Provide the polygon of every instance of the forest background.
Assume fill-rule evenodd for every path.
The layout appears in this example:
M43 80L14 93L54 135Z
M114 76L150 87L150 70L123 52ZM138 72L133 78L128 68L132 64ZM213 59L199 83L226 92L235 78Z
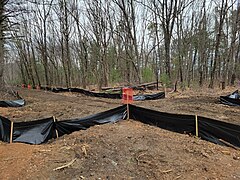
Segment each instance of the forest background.
M211 88L228 85L234 85L240 78L240 23L239 2L235 0L103 0L17 0L0 0L0 86L10 85L29 84L33 86L61 86L70 87L77 86L85 88L89 85L95 85L99 88L120 84L127 85L134 85L146 82L159 81L171 88L176 82L182 89L194 87L201 87L206 86Z

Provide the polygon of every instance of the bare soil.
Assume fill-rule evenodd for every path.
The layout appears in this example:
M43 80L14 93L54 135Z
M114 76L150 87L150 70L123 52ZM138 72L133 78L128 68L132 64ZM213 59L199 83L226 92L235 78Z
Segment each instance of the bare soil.
M0 90L0 101L11 100L16 100L17 98L15 96L4 90Z
M69 135L66 135L42 145L30 145L18 143L8 144L0 142L0 179L137 179L236 179L240 179L240 151L229 147L221 146L186 135L167 131L153 126L146 125L136 121L129 120L116 123L92 127L84 131L75 132ZM14 121L28 121L53 116L60 120L82 117L104 111L121 105L121 100L117 100L89 97L83 95L70 93L61 93L57 94L43 91L22 89L17 89L22 97L26 100L27 104L25 107L17 108L0 108L0 115L7 117ZM154 101L150 101L134 102L134 104L151 109L172 113L187 114L195 114L240 125L240 108L223 105L219 103L219 96L233 92L235 88L230 88L223 91L215 91L207 89L201 92L197 91L189 91L167 94L167 98ZM59 167L63 167L59 170L53 170Z

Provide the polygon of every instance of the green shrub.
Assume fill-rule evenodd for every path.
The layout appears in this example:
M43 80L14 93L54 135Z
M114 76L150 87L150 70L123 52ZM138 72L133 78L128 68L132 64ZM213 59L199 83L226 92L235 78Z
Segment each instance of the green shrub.
M171 81L168 75L164 73L165 74L161 74L160 76L160 80L164 85L165 83L166 87L171 87Z
M148 68L144 68L142 71L142 78L143 82L150 82L154 80L154 73L151 68L147 67Z
M112 69L110 73L110 82L112 83L116 83L121 81L121 75L120 71L116 69Z

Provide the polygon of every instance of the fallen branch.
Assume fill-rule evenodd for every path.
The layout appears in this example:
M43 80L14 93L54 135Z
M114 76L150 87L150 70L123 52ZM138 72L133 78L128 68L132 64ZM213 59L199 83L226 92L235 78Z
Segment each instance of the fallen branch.
M149 82L150 83L145 83L131 86L129 86L135 90L142 90L151 89L149 90L156 88L156 87L158 84L159 83L161 84L161 82ZM102 87L101 89L104 91L119 91L124 87L126 86L119 86L117 87Z
M51 150L44 149L42 150L38 150L38 152L50 152Z
M78 158L74 158L72 161L62 166L58 167L52 170L54 170L54 171L63 169L68 167L73 164L76 160Z
M175 180L179 179L182 175L180 175L176 177Z
M168 173L174 171L171 169L169 170L162 171L162 173Z

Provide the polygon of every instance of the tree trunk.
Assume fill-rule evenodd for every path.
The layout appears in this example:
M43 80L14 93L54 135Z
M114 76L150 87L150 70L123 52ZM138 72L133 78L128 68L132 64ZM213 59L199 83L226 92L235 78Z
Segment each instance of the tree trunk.
M217 29L216 40L214 55L213 64L212 69L210 75L210 81L209 88L213 88L214 84L215 75L217 66L217 62L219 61L219 49L222 35L222 31L223 25L226 15L227 5L227 0L225 3L225 0L222 0L222 3L220 13L220 21Z
M4 57L4 33L3 29L4 21L4 3L5 3L4 1L0 1L0 89L3 89L5 84L4 83L4 79L3 75L5 62Z
M3 75L5 62L4 59L4 44L3 40L4 41L2 37L3 37L3 33L1 29L1 26L0 29L0 89L3 89L5 84L4 83L4 79Z

